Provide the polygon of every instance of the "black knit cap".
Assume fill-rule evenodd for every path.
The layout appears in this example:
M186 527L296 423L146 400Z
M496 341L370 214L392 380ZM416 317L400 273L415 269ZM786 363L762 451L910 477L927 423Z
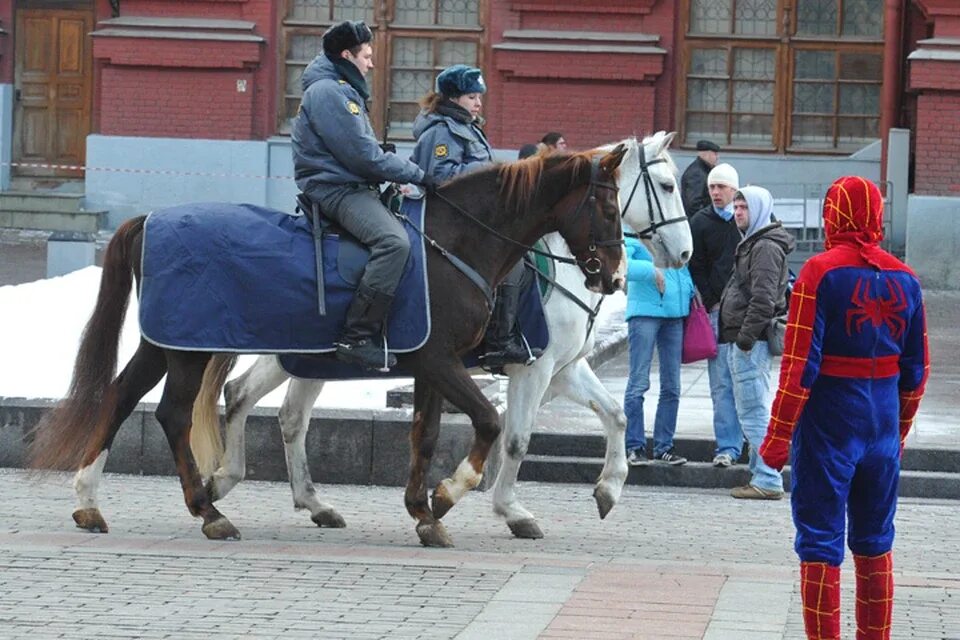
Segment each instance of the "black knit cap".
M323 35L322 44L324 52L330 58L339 57L342 51L370 42L373 36L369 27L362 21L344 21L329 28Z

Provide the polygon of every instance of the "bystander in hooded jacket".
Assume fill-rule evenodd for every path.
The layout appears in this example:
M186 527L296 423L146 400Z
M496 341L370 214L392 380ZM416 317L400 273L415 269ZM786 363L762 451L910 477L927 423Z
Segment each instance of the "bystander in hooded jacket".
M725 287L721 298L719 340L725 343L735 343L742 350L749 351L757 340L767 340L767 329L772 318L787 313L786 291L789 274L786 256L796 248L795 238L778 222L770 222L773 211L773 198L767 190L759 187L749 186L741 189L734 199L745 199L749 210L749 225L736 251L733 274Z

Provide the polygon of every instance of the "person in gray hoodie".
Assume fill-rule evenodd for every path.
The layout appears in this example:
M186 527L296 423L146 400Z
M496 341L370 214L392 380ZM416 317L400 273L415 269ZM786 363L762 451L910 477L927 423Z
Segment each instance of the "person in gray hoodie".
M795 249L796 240L779 222L772 222L773 198L769 191L761 187L749 186L740 189L734 196L734 220L743 237L736 250L733 274L721 294L719 321L719 338L721 343L733 343L727 354L737 414L744 435L750 445L749 466L752 476L749 484L732 489L731 496L743 499L781 499L783 495L782 474L764 463L757 451L765 435L770 416L769 404L771 357L767 342L767 331L772 319L786 312L786 291L789 272L786 256Z
M370 96L364 75L373 67L372 33L364 22L343 21L327 30L322 40L323 52L310 63L302 76L303 96L291 133L296 185L311 201L319 205L324 215L335 221L370 249L371 253L355 297L347 311L345 325L338 341L336 354L339 360L373 369L395 366L396 357L385 353L381 341L383 325L410 250L409 239L403 226L379 200L379 186L381 182L416 183L432 188L436 181L415 164L383 149L375 136L369 119L366 101Z
M438 181L445 181L493 162L491 148L481 127L482 95L487 91L480 68L457 64L446 68L437 76L434 89L420 100L422 110L414 121L413 132L416 142L410 159ZM541 354L540 349L529 349L523 341L517 321L521 294L526 284L524 263L520 260L497 288L494 308L484 339L484 354L480 357L482 365L489 370L500 371L505 364L528 364Z

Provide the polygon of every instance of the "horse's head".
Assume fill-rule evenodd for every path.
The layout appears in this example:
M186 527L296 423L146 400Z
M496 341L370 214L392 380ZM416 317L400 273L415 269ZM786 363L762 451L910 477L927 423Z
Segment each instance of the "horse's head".
M572 171L571 184L576 186L554 206L554 214L558 223L557 227L585 276L585 287L599 293L609 294L623 287L625 275L620 214L617 183L617 171L627 151L626 145L620 145L608 153L576 154L565 160L557 169Z
M686 263L692 255L692 238L684 211L676 176L677 168L667 150L676 133L660 131L638 142L634 137L619 143L627 148L626 158L622 164L618 181L623 205L623 221L633 229L651 252L658 266L678 267Z

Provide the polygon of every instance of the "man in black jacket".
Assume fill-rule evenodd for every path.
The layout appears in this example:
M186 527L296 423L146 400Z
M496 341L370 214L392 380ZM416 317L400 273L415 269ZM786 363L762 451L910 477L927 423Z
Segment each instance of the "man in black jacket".
M704 207L710 204L711 198L708 192L707 183L707 175L717 164L718 160L719 146L709 140L699 140L696 146L699 155L687 168L684 172L681 179L681 197L685 212L688 218L692 216Z
M733 198L739 187L739 175L731 165L724 163L713 168L707 178L711 202L694 214L690 221L694 250L689 265L691 276L709 314L716 336L718 336L718 323L719 303L723 289L733 273L735 251L742 237L733 219ZM743 441L741 426L737 417L731 377L727 362L728 344L718 344L718 356L708 361L708 375L714 412L713 423L716 442L714 466L729 467L740 457Z

